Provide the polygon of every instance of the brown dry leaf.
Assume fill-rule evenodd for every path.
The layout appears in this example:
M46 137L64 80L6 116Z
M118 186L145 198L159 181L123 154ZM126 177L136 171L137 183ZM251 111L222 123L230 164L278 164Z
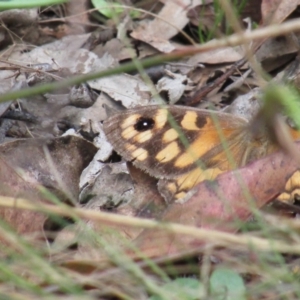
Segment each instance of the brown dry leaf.
M84 199L89 199L88 203L84 207L91 209L100 210L112 210L116 211L119 206L127 205L131 200L134 190L132 180L129 174L125 163L116 163L112 164L100 163L100 164L95 177L90 182L89 186L86 185L82 191L80 197L82 202L85 202ZM86 172L90 166L84 171Z
M164 53L168 53L174 50L175 46L171 43L168 40L177 34L188 22L187 13L189 9L197 5L201 5L203 1L196 1L184 0L179 0L175 1L165 1L165 4L159 14L159 18L155 18L155 19L146 24L141 25L130 34L134 38L145 42Z
M114 58L107 54L100 58L93 53L85 49L80 48L84 41L89 35L82 35L74 37L66 37L59 41L35 48L30 51L22 51L17 47L14 49L9 58L9 62L21 61L24 65L40 63L43 65L49 64L53 69L49 71L41 72L20 67L21 72L17 78L12 78L13 72L4 71L0 71L2 80L0 86L1 92L6 92L15 82L14 89L24 82L26 86L35 84L40 77L38 76L47 74L42 82L47 82L58 81L75 73L85 73L102 70L113 66L117 64ZM91 112L86 110L81 107L67 106L70 104L83 104L82 98L72 99L68 88L65 89L41 96L35 96L34 99L20 99L19 101L22 111L31 114L35 119L34 123L28 124L26 129L23 122L15 122L10 130L10 136L16 137L25 136L43 137L55 134L61 134L64 129L69 127L80 128L84 116L86 121L91 118L86 114ZM75 93L87 90L81 86L77 86ZM91 83L93 87L97 88L97 79ZM0 67L7 68L7 64L1 61ZM98 112L99 102L92 108ZM141 80L135 84L131 85L133 89L136 88ZM141 97L149 94L140 92ZM86 101L85 104L92 104L92 101ZM84 91L81 95L88 96ZM132 95L133 91L127 94ZM99 115L96 122L99 122ZM74 91L74 86L70 91Z
M111 56L117 61L132 59L136 57L136 53L133 49L128 47L125 42L121 40L116 38L112 38L112 39L106 42L105 45L100 44L95 47L92 51L93 52L99 57L103 57L105 53L107 53Z
M36 44L40 39L40 33L39 29L38 22L39 13L37 8L33 8L31 9L15 9L5 10L0 12L1 26L0 33L1 31L0 44L0 48L4 49L10 44L17 41L18 37L21 39L16 43L19 43L22 39L22 42L26 42L30 44Z
M260 160L250 164L241 169L220 175L215 182L204 182L198 185L197 192L190 200L183 204L171 204L163 215L161 220L165 222L173 222L197 227L214 229L229 232L236 232L239 228L241 223L248 219L251 216L253 209L262 207L283 191L286 181L297 169L295 162L288 156L279 152ZM136 241L137 247L146 255L150 257L154 257L173 254L193 249L203 244L203 242L187 236L180 236L173 233L168 234L166 230L156 230L144 230ZM298 143L296 148L300 149L300 144Z
M102 164L106 166L99 172L99 176L89 191L85 191L87 198L93 197L84 207L98 211L107 211L124 215L157 219L166 208L166 202L157 190L157 179L150 176L139 169L135 168L132 164L128 164L130 175L125 173L123 164L113 163L115 164ZM94 230L105 244L113 246L115 250L119 247L119 251L123 251L124 247L130 243L141 233L142 229L128 226L110 225L92 221L88 221L86 225ZM66 241L70 241L69 244L75 241L78 245L78 249L74 254L74 258L79 259L92 259L99 260L107 256L107 252L90 242L90 239L82 236L81 232L87 232L78 227L70 233L70 229L66 229L59 233L55 241L58 246L63 247L66 243ZM69 255L68 259L72 258Z
M79 178L82 171L91 160L97 150L95 146L83 139L71 136L67 136L53 139L30 139L14 141L0 145L0 170L1 196L24 197L33 201L38 202L47 200L40 190L42 185L55 194L63 201L77 199L79 191ZM41 230L45 219L44 215L40 213L18 210L11 208L1 208L0 213L1 217L16 229L20 233L27 233Z
M157 180L129 163L120 162L111 164L102 163L97 173L97 177L90 184L81 191L81 201L84 202L84 198L91 199L84 207L89 209L102 210L107 210L124 215L131 216L153 218L157 218L166 207L166 203L162 196L159 193L157 187ZM83 172L85 173L87 169Z
M256 116L260 109L262 104L259 100L258 95L259 97L259 90L260 89L256 88L243 95L237 97L233 103L226 107L223 111L243 118L249 121L253 120L255 116Z
M157 180L134 166L130 163L126 163L130 172L131 177L135 184L135 192L132 200L130 204L131 209L135 212L132 215L139 217L148 218L153 218L157 219L165 209L167 206L167 204L162 196L158 191L157 186ZM127 207L125 207L118 212L123 214L127 211Z
M283 66L293 58L293 54L298 51L299 37L298 33L294 33L283 36L275 38L270 39L266 39L256 54L256 57L259 62L262 62L263 67L266 72L271 72ZM263 18L262 25L268 25L269 23L273 23L280 24L289 16L294 12L300 2L297 0L288 1L290 0L263 0L261 5L261 9Z
M69 69L71 73L78 73L76 74L87 73L101 68L105 69L106 65L103 66L103 62L93 53L85 49L81 49L81 45L87 40L90 34L83 35L77 35L75 39L74 36L67 36L58 41L40 46L35 48L30 51L20 51L17 47L11 55L7 59L8 62L21 62L25 65L44 64L48 63L53 69L64 68Z
M65 4L65 8L67 20L68 20L66 33L69 35L73 34L80 34L85 33L85 26L82 24L88 24L89 22L88 13L84 13L86 10L88 6L88 1L86 0L73 0L71 1L70 1Z
M177 74L167 70L165 71L166 75L166 76L163 77L157 82L156 87L158 93L166 92L168 96L168 103L170 104L174 104L179 101L182 96L184 92L192 89L192 81L185 75Z
M136 47L138 51L139 55L139 59L146 58L144 57L156 56L154 55L159 54L159 51L148 44L147 43L139 42L137 46Z
M39 192L36 188L36 184L33 184L25 180L17 174L18 173L7 164L5 159L3 159L1 155L0 164L0 168L1 196L11 196L15 197L24 195L27 198L38 203L40 201L42 201L42 197ZM0 214L1 218L13 227L18 233L23 234L25 233L28 234L35 232L42 232L43 228L43 225L47 218L44 214L38 213L36 212L24 211L12 208L0 208ZM2 236L0 236L0 243L3 243L4 241Z
M202 4L204 5L199 5L195 7L189 9L187 16L192 24L198 27L200 23L201 25L201 30L209 29L210 28L214 28L215 24L215 14L213 1L204 1L206 2Z
M234 47L227 47L216 49L210 51L199 53L195 55L194 55L186 62L191 65L196 65L200 63L215 64L230 63L235 62L243 58L244 56L244 52L243 47L237 46L239 47L232 48Z
M261 8L263 24L278 23L282 23L297 7L300 3L300 1L298 0L263 0L261 6Z
M191 105L190 101L199 100L194 103L202 102L203 108L207 105L206 98L209 99L210 104L214 103L218 104L222 100L228 97L221 88L224 83L228 84L227 78L225 76L218 85L217 83L213 89L211 83L211 82L215 82L229 71L232 67L232 63L235 63L243 59L244 55L244 51L243 47L240 46L236 47L226 47L196 54L189 58L187 62L188 65L195 66L195 69L188 73L189 77L196 85L193 91L190 93L186 91L185 94L184 102ZM201 91L205 91L206 88L206 92L199 96L196 94ZM239 71L237 76L241 77L241 73ZM245 86L242 82L241 85Z
M96 80L90 81L90 86L94 89L101 90L107 94L116 101L121 101L123 106L127 108L134 108L137 104L142 105L148 105L151 98L150 88L137 76L133 76L126 74L117 75L103 78L101 78Z
M299 34L295 33L292 39L291 35L266 40L257 52L255 56L258 61L262 63L263 67L266 72L270 72L284 65L288 62L292 60L291 59L294 55L299 49L297 45L300 40Z

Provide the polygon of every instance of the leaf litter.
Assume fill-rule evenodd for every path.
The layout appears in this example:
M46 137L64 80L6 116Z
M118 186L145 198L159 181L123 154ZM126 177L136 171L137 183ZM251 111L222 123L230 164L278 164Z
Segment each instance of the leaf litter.
M113 151L104 134L101 122L116 110L165 102L171 104L183 104L200 90L210 87L196 106L225 111L251 120L263 106L261 99L266 81L257 71L255 62L260 64L276 83L289 82L298 86L298 32L288 35L262 40L250 60L239 66L238 62L248 55L244 46L225 47L195 54L174 63L163 63L155 74L150 68L140 72L125 73L89 81L86 85L65 88L37 96L1 103L0 152L1 195L16 198L26 198L41 206L59 200L68 205L84 209L157 220L235 234L246 224L267 224L269 219L257 210L270 203L283 191L292 192L286 182L288 177L297 171L297 164L287 154L277 153L252 163L240 169L222 174L214 183L204 182L197 187L194 195L184 204L166 204L157 190L157 180L121 160ZM119 20L103 18L100 11L97 19L85 9L87 1L71 1L64 6L49 7L44 10L36 9L2 12L1 21L6 25L2 29L0 72L0 94L49 82L58 82L71 76L112 69L127 61L183 50L200 43L201 36L208 38L215 27L215 39L226 33L230 22L225 17L217 24L219 9L212 1L163 1L152 6L146 3L136 6L142 14L133 19L128 18L128 9L120 9ZM110 284L132 299L147 299L148 295L160 295L159 287L164 281L139 259L145 255L155 260L170 276L174 276L164 263L169 260L179 261L191 255L200 259L196 264L201 271L205 259L211 271L227 263L216 247L222 245L228 255L234 249L251 257L251 250L240 244L236 246L206 237L200 238L168 231L164 228L146 229L100 223L93 220L59 220L39 211L20 210L12 207L1 209L0 214L29 244L45 248L47 242L53 260L67 271L75 269L71 276L76 281L80 276L81 288L92 287L91 299L120 295L109 288ZM266 26L271 21L278 24L290 18L299 17L296 9L298 1L263 1L248 2L240 17L240 24L245 16ZM128 269L113 268L111 262L122 265L126 260L124 252L135 261L144 275L149 273L157 284L157 290L149 287L132 288L135 281ZM242 274L248 274L249 288L258 276L267 282L272 281L265 272L248 271L247 267ZM266 289L258 292L260 298L281 293L287 283L283 281L271 292ZM294 232L288 232L284 238L277 232L278 243L289 240L292 247L298 245ZM292 197L285 203L291 212L300 199L296 189ZM15 245L8 236L1 234L2 244L13 249ZM180 272L180 263L173 263L178 275L189 274L189 264ZM36 281L39 286L50 285L43 273ZM98 38L91 36L96 32L90 21L104 34ZM281 211L274 212L282 224L286 224ZM63 287L57 282L56 296L60 297ZM289 299L297 299L297 290L294 286ZM34 271L28 271L28 278L34 277ZM289 218L298 216L296 208ZM87 270L94 276L83 277ZM139 254L127 248L137 247ZM273 224L272 231L280 230ZM7 250L0 254L6 258ZM126 275L127 280L117 282ZM260 247L262 253L269 251ZM13 293L8 287L7 294ZM271 264L276 271L276 264Z

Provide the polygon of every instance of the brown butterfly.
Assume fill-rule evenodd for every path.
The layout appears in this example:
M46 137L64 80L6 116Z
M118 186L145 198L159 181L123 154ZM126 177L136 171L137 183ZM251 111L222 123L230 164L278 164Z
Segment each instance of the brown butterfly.
M104 131L108 140L116 151L126 160L131 162L137 167L159 179L158 189L167 201L183 199L187 198L191 189L196 185L204 180L212 180L218 175L229 170L239 167L265 156L277 150L277 146L268 136L267 131L263 128L254 134L249 128L249 124L245 119L224 113L181 106L157 106L153 105L131 109L117 113L104 122ZM300 139L300 132L291 128L290 132L294 140Z

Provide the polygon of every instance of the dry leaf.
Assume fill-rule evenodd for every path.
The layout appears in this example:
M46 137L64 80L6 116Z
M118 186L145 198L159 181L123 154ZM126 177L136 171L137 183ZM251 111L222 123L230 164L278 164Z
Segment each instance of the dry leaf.
M47 200L40 190L40 186L43 186L58 196L63 201L77 199L79 191L79 178L82 171L90 161L96 152L96 148L92 144L81 138L67 136L54 139L31 139L14 141L0 145L0 170L1 196L24 197L37 203ZM8 222L20 233L26 233L40 231L46 218L43 214L33 212L18 210L11 208L1 208L0 213L2 219Z
M253 209L260 208L266 204L283 191L286 181L296 170L297 166L291 158L282 153L276 153L267 157L250 164L241 169L222 174L213 182L206 181L198 185L197 192L190 200L183 204L171 204L160 219L165 222L173 222L197 227L214 229L229 232L235 232L240 228L241 222L245 221L251 216ZM152 257L174 254L184 251L190 250L203 245L203 241L200 241L188 236L177 235L174 233L167 233L167 230L160 229L143 231L136 241L137 247L146 255ZM300 149L300 143L297 143L297 148Z
M133 76L126 74L122 74L98 79L90 82L90 86L95 89L103 91L116 101L121 101L123 106L127 108L131 108L137 105L145 105L149 104L151 97L150 91L148 86L138 77Z
M134 38L145 42L164 53L168 53L174 50L175 46L168 40L177 34L179 30L183 29L188 22L187 14L188 10L194 6L202 4L202 1L196 1L184 0L177 0L175 1L166 1L164 6L158 15L159 17L145 24L140 25L137 29L132 32L131 35Z
M243 47L237 46L239 47L226 47L200 53L197 54L192 56L187 62L188 64L192 65L196 65L200 63L214 64L229 63L235 62L243 58L244 56L244 52Z
M160 79L156 85L157 90L159 93L163 92L167 92L168 94L168 103L170 104L174 104L179 101L183 94L185 90L187 90L192 87L188 86L192 83L186 75L177 74L173 73L170 71L166 71L168 75Z
M300 3L300 1L298 0L263 0L261 6L263 24L278 23L282 23L297 7Z

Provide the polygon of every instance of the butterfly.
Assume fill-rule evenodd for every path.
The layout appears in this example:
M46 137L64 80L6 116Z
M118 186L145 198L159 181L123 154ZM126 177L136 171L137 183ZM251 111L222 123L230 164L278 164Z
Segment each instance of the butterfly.
M270 139L264 126L254 133L249 127L249 122L242 118L226 113L182 106L168 105L163 106L151 105L118 112L104 121L103 128L107 138L117 153L121 155L125 160L129 161L152 176L158 178L158 190L163 195L167 202L183 200L190 197L190 193L197 184L205 180L212 180L222 173L245 165L278 150L277 144ZM290 132L294 140L300 139L300 132L290 127Z

